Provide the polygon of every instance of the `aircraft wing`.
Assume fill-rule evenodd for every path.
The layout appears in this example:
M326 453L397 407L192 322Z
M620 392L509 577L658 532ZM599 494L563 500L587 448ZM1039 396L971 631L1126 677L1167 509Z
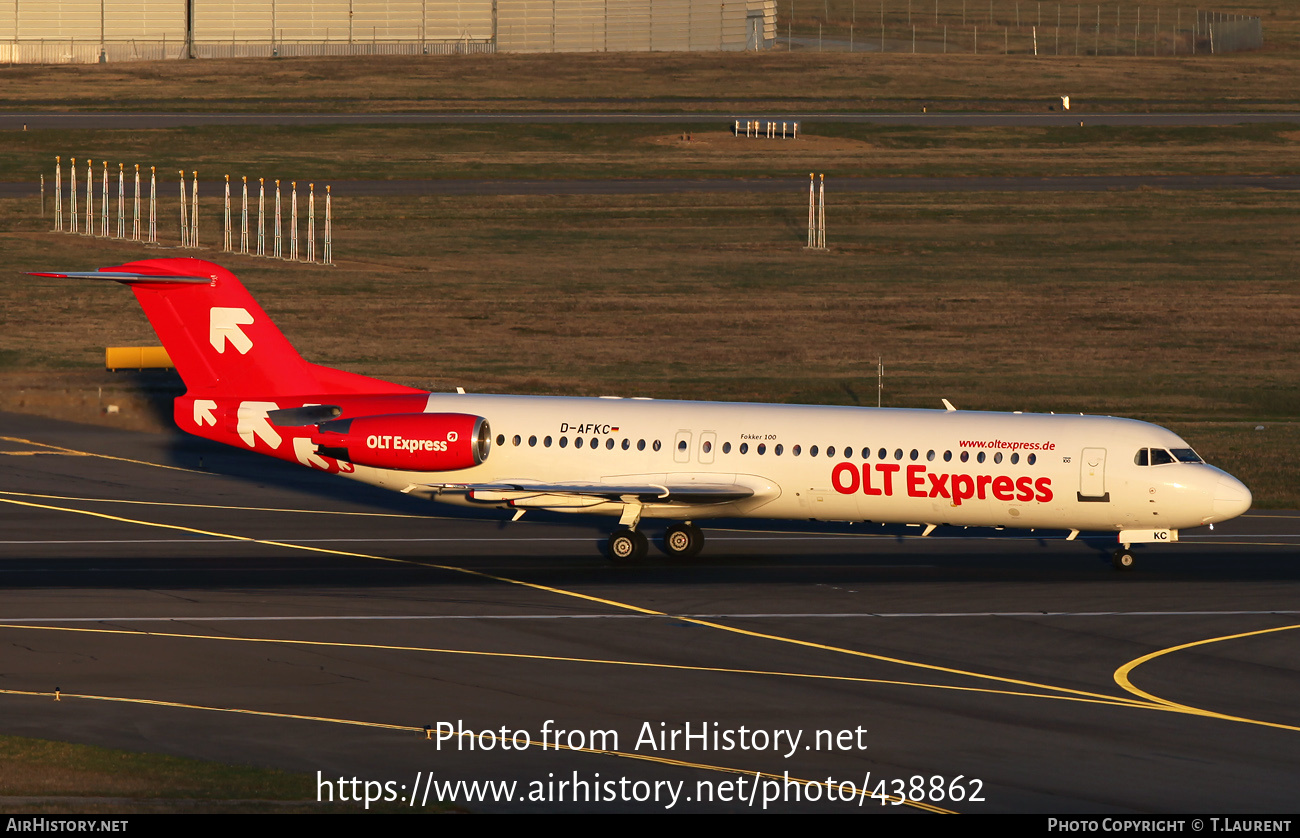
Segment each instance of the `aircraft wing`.
M738 484L709 484L705 483L667 484L555 483L494 482L490 483L460 484L449 483L425 484L425 487L447 492L464 492L470 499L488 502L524 500L545 496L579 499L651 503L713 504L743 500L754 496L755 492L752 488Z

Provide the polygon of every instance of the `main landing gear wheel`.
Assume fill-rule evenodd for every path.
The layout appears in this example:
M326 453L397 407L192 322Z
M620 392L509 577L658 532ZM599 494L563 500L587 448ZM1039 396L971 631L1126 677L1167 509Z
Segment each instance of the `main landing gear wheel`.
M609 538L607 544L608 553L615 562L622 563L629 563L638 561L646 555L648 548L648 541L645 535L637 531L629 529L622 529L613 533Z
M664 548L670 557L677 559L689 559L699 553L703 546L704 540L703 534L699 527L689 523L671 525L667 530L664 537Z
M1112 562L1115 569L1121 571L1127 571L1133 569L1135 562L1135 558L1130 549L1121 547L1116 549L1112 555Z

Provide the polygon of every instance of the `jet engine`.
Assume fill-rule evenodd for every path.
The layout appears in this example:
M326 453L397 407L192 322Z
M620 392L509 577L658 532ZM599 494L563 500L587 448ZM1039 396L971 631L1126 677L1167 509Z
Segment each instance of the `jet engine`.
M490 425L484 417L452 413L422 413L369 416L322 422L311 437L318 454L364 466L412 471L454 471L481 464L487 457L491 443Z

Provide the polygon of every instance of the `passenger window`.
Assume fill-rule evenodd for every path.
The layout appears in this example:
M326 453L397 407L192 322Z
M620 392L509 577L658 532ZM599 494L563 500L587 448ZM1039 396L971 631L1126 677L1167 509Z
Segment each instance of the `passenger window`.
M995 453L993 460L994 462L1000 464L1002 460L1002 453L1000 452Z
M567 436L561 436L559 439L559 448L566 448L568 444Z
M512 439L513 446L518 447L521 443L521 439L520 435L514 435Z
M918 459L919 453L917 449L912 449L909 456L910 460L914 461Z
M612 437L607 439L606 444L607 450L612 450L615 446L615 441Z
M630 438L624 438L620 447L624 450L630 450Z
M985 462L986 457L985 452L982 451L977 454L977 462L981 463Z
M679 451L686 451L688 447L687 443L684 439L680 440L677 447Z
M774 451L775 455L778 456L782 455L783 451L783 446L780 444L776 444Z
M862 459L869 459L871 455L871 449L868 447L864 447L862 450Z
M1028 454L1027 463L1032 466L1036 463L1036 454L1032 453Z
M826 450L826 456L834 458L836 450L835 446L828 446Z
M757 447L756 451L758 455L762 455L766 453L766 446L764 443L760 443Z
M896 449L894 456L895 460L902 460L904 455L903 449L899 448L901 449Z
M707 454L712 451L712 443L706 440L702 446L703 453Z
M945 450L944 455L943 453L943 458L945 462L950 462L952 458L952 452L949 450Z
M496 440L496 444L499 448L504 445L505 439L504 435L498 434Z
M590 441L590 446L593 450L599 447L599 439L593 437Z
M545 447L549 448L552 444L552 437L548 435L544 438L543 443Z
M739 448L739 454L746 454L748 451L748 443L742 443Z
M646 444L644 439L639 439L637 445L637 451L644 451Z
M814 445L810 447L809 452L811 457L814 457L818 456L819 450L818 446Z
M926 455L927 461L934 461L937 453L933 450L929 450Z
M882 460L887 459L887 449L881 447L878 452L878 458Z
M964 463L969 461L969 451L963 450L960 455L960 461Z
M529 447L535 447L537 443L537 438L534 434L529 437L528 443Z
M653 450L657 452L660 451L662 446L660 440L655 440L652 445Z
M1013 465L1019 462L1019 453L1012 453L1011 458L1010 456L1010 461Z
M575 448L583 448L583 439L580 437L576 437L574 442ZM561 447L565 446L564 445L563 438L561 442Z
M724 442L722 450L724 454L729 454L731 450L731 444L728 440L728 442Z
M792 454L797 457L801 455L801 446L797 444L792 447Z

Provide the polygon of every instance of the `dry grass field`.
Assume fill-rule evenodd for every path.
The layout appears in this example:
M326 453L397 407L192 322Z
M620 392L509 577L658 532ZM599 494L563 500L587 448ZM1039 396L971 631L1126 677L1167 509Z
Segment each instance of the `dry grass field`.
M1261 52L1189 57L857 54L771 51L758 53L707 53L519 55L360 58L353 62L329 58L150 62L68 66L0 66L4 110L25 112L73 110L291 112L567 112L616 111L749 113L950 110L1042 111L1066 93L1078 111L1295 111L1297 62L1294 53Z
M0 736L0 782L10 814L75 814L115 815L169 813L257 814L292 814L303 813L358 814L367 810L389 813L411 811L389 803L364 808L354 804L316 803L313 777L269 769L230 765L156 754L144 754L98 747L11 736ZM452 807L431 807L432 811L453 811Z
M1300 173L1300 126L1279 123L1207 127L1016 127L932 128L812 122L798 142L734 138L719 120L671 127L636 125L466 125L313 127L309 128L211 127L145 131L37 131L0 133L0 180L35 182L41 172L52 185L55 155L62 155L65 180L70 156L80 160L77 177L84 190L86 158L94 159L97 179L102 161L109 161L115 183L117 163L157 168L167 200L172 200L178 170L199 171L205 193L210 195L224 174L249 176L255 190L257 177L320 183L349 179L461 178L744 178L805 177L811 170L836 176L1109 175L1208 174L1280 175Z
M1296 394L1300 385L1300 293L1295 286L1297 194L1262 192L1140 192L835 195L828 202L830 252L804 252L804 208L800 194L355 199L341 205L335 269L203 252L239 273L306 356L323 363L439 389L854 404L875 404L877 357L884 357L886 406L935 407L946 397L962 408L1097 412L1151 419L1183 431L1205 455L1247 479L1263 505L1300 505L1291 476L1300 468ZM8 404L85 419L101 408L100 386L118 393L137 384L99 372L103 345L154 343L149 326L123 288L20 279L0 286L3 380ZM54 246L59 267L73 269L183 252L41 232L39 222L6 201L0 241L15 269L49 268Z

